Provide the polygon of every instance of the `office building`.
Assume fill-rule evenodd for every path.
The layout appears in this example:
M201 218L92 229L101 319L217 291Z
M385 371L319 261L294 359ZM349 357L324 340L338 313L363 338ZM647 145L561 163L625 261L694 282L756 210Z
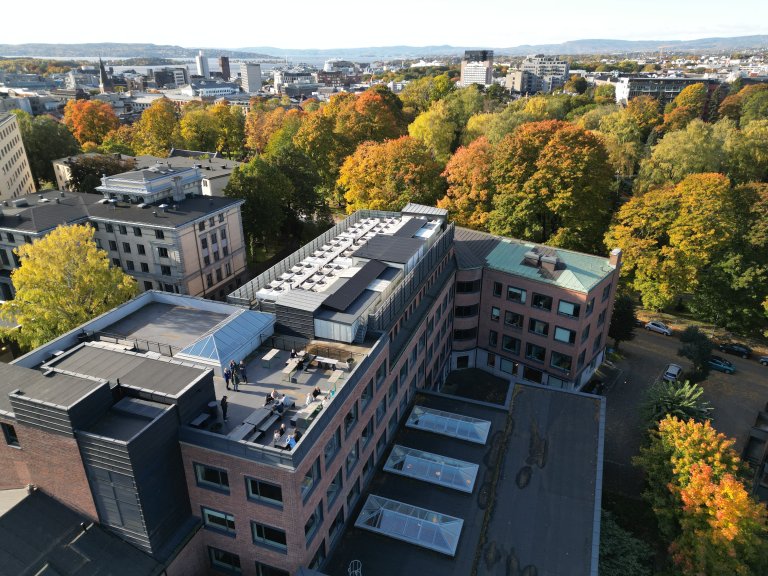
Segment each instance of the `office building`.
M42 237L60 225L90 223L95 229L95 240L98 246L107 252L113 264L136 279L141 291L156 289L175 293L222 299L242 283L246 265L241 213L242 200L201 195L202 163L189 167L175 167L170 162L103 178L99 190L103 195L51 191L18 199L3 207L0 228L0 286L5 300L15 295L9 272L20 265L13 249Z
M510 542L522 555L519 565L538 564L543 572L568 564L584 575L597 575L603 402L574 391L601 356L621 259L618 251L605 259L457 229L442 209L410 204L400 212L358 211L229 295L227 304L150 291L5 366L0 365L0 414L7 446L0 445L0 463L11 472L0 479L1 486L14 489L29 483L140 548L175 576L182 563L188 576L223 573L266 574L345 573L358 552L366 575L392 574L395 558L400 571L463 574L480 557L481 492L495 512L489 528L495 548L508 561ZM493 407L437 396L452 369L472 366L498 374L514 403ZM525 337L514 324L498 330L537 346L487 346L489 328L507 322L506 309L524 317ZM232 391L219 376L230 361L247 357L247 381ZM583 367L568 370L563 356L579 354L588 349ZM388 530L396 525L415 528L430 519L414 538ZM489 475L496 466L504 466L503 481L491 488ZM375 471L383 462L386 473L404 477L384 480ZM438 482L444 489L423 489L422 481ZM437 473L407 479L424 467ZM226 420L219 410L224 395L228 397ZM574 342L564 331L581 331Z
M526 94L532 94L542 92L550 92L563 86L569 77L569 63L553 56L545 56L540 54L526 57L518 70L510 70L506 78L506 86L511 91Z
M257 93L261 91L262 83L261 68L260 64L256 64L244 62L240 64L241 86L243 91L247 93Z
M230 64L229 57L225 56L219 56L219 65L221 72L222 77L225 81L230 79L231 77Z
M201 49L198 54L195 58L196 64L197 75L205 79L210 78L210 74L208 60Z
M656 98L661 104L662 108L668 103L672 102L683 89L693 84L704 83L710 92L719 85L719 81L698 77L660 77L638 76L619 78L615 85L615 95L617 103L627 103L630 99L640 96L650 96Z
M29 163L23 143L17 119L13 113L0 114L0 201L5 201L23 196L34 192L35 188Z
M482 86L487 86L492 83L493 65L493 56L494 54L492 50L466 50L464 57L461 62L461 75L459 84L462 86L468 86L472 84L478 84Z

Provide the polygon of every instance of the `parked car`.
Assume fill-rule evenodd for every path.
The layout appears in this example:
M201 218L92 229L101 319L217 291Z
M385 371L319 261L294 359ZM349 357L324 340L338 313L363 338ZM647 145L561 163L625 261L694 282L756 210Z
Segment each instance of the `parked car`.
M740 356L745 359L750 357L753 351L747 346L741 344L735 343L726 343L718 345L719 350L726 353L735 355Z
M659 321L651 321L645 324L645 329L649 331L653 331L667 336L671 336L672 330L667 326L663 323Z
M729 374L733 374L736 370L733 364L729 361L719 356L712 355L708 362L709 366L714 370L720 371Z
M763 356L759 358L760 365L761 364L765 366L768 366L768 356Z
M677 382L679 377L682 372L682 367L674 363L670 363L666 368L662 377L663 380L669 382Z

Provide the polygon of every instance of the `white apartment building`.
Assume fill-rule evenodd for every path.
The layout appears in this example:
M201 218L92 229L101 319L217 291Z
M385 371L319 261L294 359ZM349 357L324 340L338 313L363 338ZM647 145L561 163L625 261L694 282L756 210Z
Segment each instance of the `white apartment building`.
M486 87L492 83L493 63L493 50L466 50L464 57L461 62L461 76L459 84L462 86L469 86L473 84L478 84Z
M241 86L244 92L249 93L256 93L260 91L262 86L262 81L261 68L260 64L256 64L244 62L240 64Z
M35 188L27 156L24 148L18 123L15 114L0 114L0 201L16 198L35 192Z

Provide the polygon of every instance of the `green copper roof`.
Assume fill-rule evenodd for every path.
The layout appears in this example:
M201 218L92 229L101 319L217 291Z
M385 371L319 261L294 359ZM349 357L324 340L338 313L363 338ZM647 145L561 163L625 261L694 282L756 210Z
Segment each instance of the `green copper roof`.
M499 242L495 247L486 257L486 266L501 271L526 278L556 285L563 288L586 293L612 272L614 268L609 263L607 258L601 257L555 248L548 248L554 251L561 265L554 275L547 274L537 267L525 264L525 254L540 245L504 238L498 238Z

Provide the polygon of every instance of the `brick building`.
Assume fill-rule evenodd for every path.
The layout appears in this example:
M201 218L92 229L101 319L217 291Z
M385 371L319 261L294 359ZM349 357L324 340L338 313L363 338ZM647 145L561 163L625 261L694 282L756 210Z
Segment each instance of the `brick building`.
M585 381L587 368L563 372L561 349L577 357L581 349L595 352L585 362L598 362L603 342L593 334L580 344L548 342L542 359L521 359L517 367L507 371L501 357L515 359L498 348L496 363L489 367L488 333L505 317L493 318L496 299L527 289L523 302L545 304L538 296L551 297L552 324L546 337L553 338L558 325L579 331L605 308L607 325L619 261L558 251L559 264L545 248L455 229L441 209L409 204L402 212L359 211L233 293L225 304L151 291L5 366L0 365L0 417L7 442L0 449L0 464L14 472L3 480L6 489L34 482L44 492L87 515L168 567L168 574L206 574L283 575L323 569L346 527L357 519L376 468L387 458L401 424L450 427L468 418L445 412L461 410L438 401L431 408L415 403L417 391L439 391L452 368L476 366L543 390L542 402L569 403L557 388L574 388ZM247 358L247 381L232 391L218 375L230 359ZM591 475L599 468L598 433L593 412L600 400L586 401ZM588 503L584 529L592 531L599 490L576 499ZM596 574L594 539L583 561L589 574ZM494 431L507 420L503 410L488 417ZM525 314L541 322L551 317L529 309ZM591 315L585 314L590 298L599 293ZM227 420L220 411L222 397L228 396ZM525 342L541 342L538 328ZM568 426L579 426L582 416L572 416ZM564 533L583 543L578 530Z

